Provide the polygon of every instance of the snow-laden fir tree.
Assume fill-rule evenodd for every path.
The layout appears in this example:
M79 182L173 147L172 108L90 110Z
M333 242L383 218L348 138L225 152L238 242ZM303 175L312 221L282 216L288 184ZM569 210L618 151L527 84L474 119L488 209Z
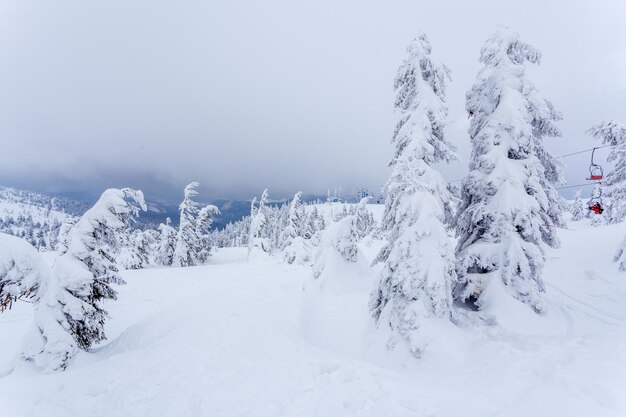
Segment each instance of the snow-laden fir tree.
M173 262L175 249L177 238L177 231L171 225L171 219L167 216L166 222L159 225L159 229L160 235L155 250L155 262L157 265L170 266Z
M176 245L172 262L173 266L180 267L192 266L197 264L197 259L196 255L199 250L199 237L196 230L196 222L199 211L199 204L193 198L199 194L195 189L199 186L199 182L192 182L185 187L184 192L184 198L179 207L180 214L179 227Z
M130 230L130 228L122 231L118 237L120 244L119 252L116 257L116 262L121 269L141 269L147 266L149 262L150 252L151 249L144 233L140 229Z
M308 233L311 235L311 239L317 232L324 230L326 227L326 221L323 215L320 214L318 208L315 206L311 212L310 221L309 223L310 225Z
M293 263L297 261L300 263L308 262L309 258L309 250L308 245L305 241L305 236L307 233L307 218L304 205L301 200L303 192L297 192L294 196L288 207L287 220L287 224L282 231L281 236L280 243L283 250L283 257L287 263Z
M320 215L317 207L314 207L306 213L306 219L303 234L304 239L311 239L315 234L317 232L325 227L325 225L322 225L323 219Z
M272 252L276 249L280 250L280 249L284 248L284 244L283 240L284 236L284 232L287 228L289 224L289 216L290 204L281 204L273 207L271 206L266 206L266 215L267 221L266 232L270 245L270 252ZM299 227L296 233L301 233L301 227Z
M373 214L367 209L367 204L370 197L366 197L361 199L361 200L355 209L355 216L356 228L359 239L363 238L368 234L369 234L374 224Z
M626 125L616 121L610 120L598 124L589 129L588 133L593 137L602 140L603 145L610 145L611 147L607 160L615 163L614 169L607 174L603 182L603 191L608 203L606 206L606 218L608 222L613 224L621 222L626 219Z
M196 190L200 183L192 182L185 187L184 194L184 198L179 207L180 213L179 229L177 235L177 239L173 257L172 265L179 267L194 266L205 262L210 255L210 243L207 235L215 214L219 214L217 207L210 205L199 209L199 204L193 198L199 194Z
M439 162L453 160L455 156L454 147L443 137L447 114L445 92L450 73L447 67L432 58L430 41L422 34L409 44L406 57L398 70L394 84L396 97L394 106L400 117L391 140L396 148L391 162L392 172L383 190L387 193L383 224L389 240L376 259L384 263L379 284L371 295L370 310L379 327L391 332L390 344L396 344L398 335L407 342L410 352L417 356L421 354L425 341L420 329L424 321L433 318L449 319L451 312L451 285L455 280L453 252L444 221L451 200L446 183L440 174L432 165Z
M142 192L126 188L121 190L115 189L106 190L92 208L85 212L68 234L67 249L53 264L50 279L43 284L38 293L39 300L35 314L33 328L23 347L22 358L33 362L39 367L49 370L63 370L80 349L86 350L94 344L106 339L104 331L104 325L107 315L101 304L104 300L113 300L117 298L117 292L112 288L113 284L124 284L114 260L113 246L117 241L116 234L128 227L130 219L138 214L140 208L146 211Z
M557 160L546 151L542 142L544 137L558 135L558 130L554 123L561 118L549 102L541 97L526 75L525 63L539 64L541 55L535 48L521 41L516 33L502 28L487 40L481 51L480 62L484 65L466 98L466 108L472 118L469 130L472 146L470 172L463 182L461 211L457 223L457 230L460 237L456 252L459 281L455 288L455 296L462 301L471 300L480 308L485 308L497 299L507 294L525 303L539 313L545 308L541 295L544 290L541 275L544 259L541 242L555 247L558 243L555 226L561 225L558 196L552 184L560 180L560 166Z
M270 194L266 188L263 192L257 208L255 205L256 203L256 198L253 199L251 205L251 219L248 242L249 253L257 249L268 254L270 251L270 243L267 237L266 229L268 221L267 216L267 202Z
M303 236L306 223L306 215L304 206L301 201L302 192L297 192L290 203L288 211L287 224L282 233L282 244L284 248L292 242L294 238Z
M143 247L145 259L144 267L151 265L156 265L157 250L160 242L160 231L153 229L149 228L141 231L141 239L140 243Z
M21 299L32 299L37 297L37 292L42 282L48 281L49 273L49 269L41 256L34 247L24 240L20 238L6 234L0 232L0 312L11 308L14 301Z
M199 212L196 221L196 234L198 237L198 251L196 255L197 262L201 264L207 261L211 254L212 246L210 239L209 233L211 226L213 223L213 217L220 214L219 209L213 205L208 205L199 210Z
M570 211L572 215L572 221L578 221L588 216L589 210L586 202L582 200L581 194L581 190L576 190L574 201L572 201L570 207Z

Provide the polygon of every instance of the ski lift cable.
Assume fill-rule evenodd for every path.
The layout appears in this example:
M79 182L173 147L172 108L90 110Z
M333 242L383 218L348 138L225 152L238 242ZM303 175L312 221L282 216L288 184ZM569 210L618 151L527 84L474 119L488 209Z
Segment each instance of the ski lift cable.
M572 156L584 153L591 152L592 152L597 149L600 149L615 146L613 145L602 145L604 146L600 146L586 149L567 154L557 156L560 158ZM592 184L582 184L580 185L576 185L564 187L556 188L558 191L559 189L574 188L580 186L585 186L594 185ZM456 178L458 179L450 180L449 183L453 183L462 181L465 178Z
M614 146L612 145L603 145L605 146L600 146L587 149L571 153L558 156L561 158L566 157L567 157L571 156L588 152L592 151L596 149L599 149Z
M582 184L567 186L554 188L557 190L567 189L581 187L590 186L594 186L599 183L584 183L586 184Z

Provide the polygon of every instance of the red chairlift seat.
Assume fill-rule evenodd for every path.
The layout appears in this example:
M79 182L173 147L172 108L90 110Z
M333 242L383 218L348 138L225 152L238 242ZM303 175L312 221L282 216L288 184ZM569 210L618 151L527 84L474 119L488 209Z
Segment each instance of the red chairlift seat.
M596 164L594 164L590 166L590 176L586 179L589 180L602 180L603 178L603 172L602 167Z
M587 179L588 180L592 180L596 181L604 179L603 178L603 171L602 167L594 162L594 156L596 148L593 148L591 157L591 161L589 169L590 175Z

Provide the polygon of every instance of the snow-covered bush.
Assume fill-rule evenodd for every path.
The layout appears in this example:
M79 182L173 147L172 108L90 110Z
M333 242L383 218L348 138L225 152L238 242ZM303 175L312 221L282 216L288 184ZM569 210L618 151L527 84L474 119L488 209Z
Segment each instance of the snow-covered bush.
M306 264L310 262L311 258L312 245L310 240L304 238L300 236L296 236L291 240L290 244L283 249L283 258L287 263L292 264Z
M117 298L117 292L112 288L112 284L124 284L114 260L111 243L116 241L116 234L127 227L131 218L138 214L139 208L146 210L142 192L129 189L107 189L92 208L85 213L71 230L68 235L66 252L56 259L52 268L50 279L43 285L38 293L39 301L35 315L33 328L23 347L22 358L33 362L39 367L49 370L64 370L70 359L81 349L86 350L94 344L106 339L103 326L108 315L100 303L104 300Z
M575 194L575 199L571 203L569 209L572 215L572 221L578 221L588 216L589 210L585 201L582 200L581 195L581 190L577 190Z
M331 260L338 256L345 262L355 263L359 256L358 242L359 240L355 216L346 216L340 220L331 224L322 232L321 239L315 258L314 271L314 277L319 278L328 264L334 262Z
M392 173L383 190L387 193L383 225L389 241L375 260L384 262L379 284L371 294L370 310L382 332L389 333L392 344L399 337L407 342L410 352L419 357L425 344L425 335L419 333L424 320L430 318L449 318L452 304L451 285L455 278L452 248L444 222L451 200L446 183L432 165L438 162L455 159L454 147L444 138L444 126L447 115L445 96L446 85L450 78L448 68L431 58L431 46L426 35L422 34L407 47L407 56L398 71L395 81L396 100L395 106L400 118L393 136L395 153L391 161Z
M544 290L541 274L544 263L541 241L553 247L558 244L556 229L561 223L558 195L552 184L560 180L560 164L543 146L543 137L560 135L555 123L561 118L550 103L541 97L526 75L525 62L539 64L541 55L539 51L520 40L518 34L503 28L490 37L482 48L480 60L484 65L466 99L466 109L472 117L469 132L472 144L470 172L463 181L462 190L463 201L457 224L459 239L456 253L459 281L455 289L455 297L462 301L472 300L481 310L497 299L506 301L507 294L525 303L537 312L543 311L545 307L541 294Z
M37 292L41 284L47 280L49 275L49 269L36 249L26 241L20 238L5 234L0 232L0 312L11 308L13 302L19 299L30 298L36 298Z

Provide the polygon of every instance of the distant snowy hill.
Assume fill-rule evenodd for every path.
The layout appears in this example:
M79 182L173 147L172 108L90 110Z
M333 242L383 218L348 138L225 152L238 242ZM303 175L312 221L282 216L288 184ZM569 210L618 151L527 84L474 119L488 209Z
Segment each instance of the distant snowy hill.
M51 197L43 194L3 187L0 187L0 231L6 233L23 238L40 250L54 250L59 230L64 221L81 211L82 207L77 203L68 199Z

